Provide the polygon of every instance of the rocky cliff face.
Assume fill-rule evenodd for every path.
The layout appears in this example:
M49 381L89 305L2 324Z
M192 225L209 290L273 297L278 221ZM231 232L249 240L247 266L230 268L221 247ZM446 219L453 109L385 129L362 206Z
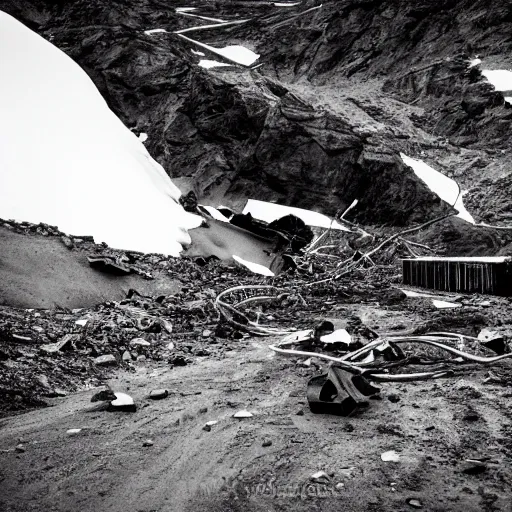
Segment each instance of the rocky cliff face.
M510 65L512 6L504 0L493 3L492 13L486 2L465 0L361 1L304 1L288 8L257 1L191 1L181 7L198 7L192 14L224 21L249 21L186 32L187 37L218 48L239 43L261 55L253 68L238 65L205 69L198 66L199 59L220 59L173 32L219 22L186 15L157 0L107 2L99 0L17 2L0 0L0 8L19 18L71 56L88 72L112 109L135 133L148 133L147 147L185 193L193 188L202 202L215 205L241 206L249 196L331 213L344 209L356 198L360 202L350 217L365 223L403 225L434 217L449 209L399 158L400 151L422 160L460 182L476 215L485 215L489 208L487 193L507 181L512 109L482 76L478 67L469 67L469 60L478 56L496 67ZM494 221L505 220L492 205ZM162 28L167 31L147 35L146 30Z

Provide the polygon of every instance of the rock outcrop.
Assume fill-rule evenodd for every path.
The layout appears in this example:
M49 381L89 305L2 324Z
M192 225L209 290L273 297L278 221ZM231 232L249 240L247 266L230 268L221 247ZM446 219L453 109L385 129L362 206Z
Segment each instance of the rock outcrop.
M227 21L249 21L188 32L187 37L218 47L240 43L261 55L254 69L236 65L207 69L197 66L200 58L220 60L206 50L198 57L197 48L173 32L191 27L213 25L217 22L185 16L156 0L106 2L99 0L16 2L1 0L0 6L30 25L73 58L87 71L113 110L132 131L149 135L145 146L185 193L193 189L202 203L240 207L249 196L334 214L358 199L359 203L350 218L372 224L403 225L431 218L449 210L399 158L399 152L422 158L470 190L482 179L495 180L496 159L503 159L500 169L505 165L512 119L512 110L484 79L477 67L469 67L469 59L478 55L496 59L511 51L508 33L512 12L508 1L498 0L491 11L483 0L423 0L388 2L343 0L322 2L306 1L295 7L279 8L263 2L220 1L197 4L199 15ZM482 193L470 201L479 212ZM147 34L151 28L166 31Z

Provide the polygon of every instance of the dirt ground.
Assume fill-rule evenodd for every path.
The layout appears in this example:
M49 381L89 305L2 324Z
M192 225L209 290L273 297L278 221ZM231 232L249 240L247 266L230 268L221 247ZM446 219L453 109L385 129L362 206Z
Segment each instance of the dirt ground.
M222 357L196 358L195 364L172 368L165 362L136 362L131 370L117 371L108 382L114 390L131 393L139 407L135 413L102 411L90 398L100 388L90 389L52 400L52 406L0 420L0 510L7 512L46 511L227 511L405 511L420 507L429 511L511 511L511 395L510 362L493 367L490 380L488 370L445 380L382 385L382 400L374 400L365 412L350 418L311 414L306 399L307 378L320 372L319 366L274 355L267 347L275 338L247 338L232 342ZM352 304L330 314L341 324L349 314L358 315L367 325L385 330L398 325L409 329L418 319L412 306L400 310L375 304ZM463 473L466 458L484 460L483 472L476 474ZM168 388L170 395L159 402L147 399L151 389ZM399 455L399 462L383 462L381 453L394 449ZM319 483L310 480L314 473L324 470L330 477ZM245 408L254 416L236 420L232 415ZM218 421L210 431L203 429L207 421ZM83 430L73 436L66 431L79 428Z

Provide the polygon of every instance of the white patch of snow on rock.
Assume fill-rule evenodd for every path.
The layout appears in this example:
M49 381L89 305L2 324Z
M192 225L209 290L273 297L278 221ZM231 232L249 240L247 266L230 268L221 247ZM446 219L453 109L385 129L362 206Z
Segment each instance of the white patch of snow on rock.
M230 64L220 62L212 60L206 59L201 59L198 64L201 67L208 69L216 67L223 67L230 66Z
M176 11L179 13L183 15L200 19L208 21L211 21L219 23L227 23L227 21L222 19L213 18L189 13L185 11Z
M482 62L483 61L479 58L474 58L469 61L469 63L468 67L471 68L480 65Z
M240 45L234 45L221 48L216 48L206 44L189 38L181 34L177 34L184 39L196 45L206 49L215 54L223 57L231 61L241 65L250 66L258 59L260 55L245 47Z
M437 195L444 201L452 206L459 212L457 216L462 219L470 223L475 224L473 217L466 209L463 203L462 196L459 185L452 179L434 169L421 160L411 158L402 153L400 155L404 163L413 169L414 173L427 185L429 189Z
M92 235L97 243L104 242L115 248L178 255L183 245L191 242L187 230L201 225L201 217L185 212L178 202L181 193L158 163L153 160L140 140L112 112L90 78L71 58L9 15L0 11L0 75L7 78L0 81L0 110L2 117L0 128L0 218L17 219L34 223L42 222L57 226L64 232L77 235Z
M433 300L432 302L435 307L439 309L446 309L462 307L460 303L455 303L439 300Z
M217 209L214 207L206 205L199 205L203 208L215 219L224 222L228 222L229 224L229 219L224 215Z
M269 269L263 265L248 261L243 259L237 255L233 255L233 259L253 272L259 274L266 276L273 277L275 274Z
M274 2L274 6L279 7L290 7L295 6L300 4L301 2L290 3Z
M158 28L160 29L152 29L144 31L145 34L147 35L151 35L157 33L169 33L164 29Z
M495 88L498 91L512 91L512 71L508 70L483 70L482 73L487 79Z
M300 218L308 225L317 227L328 228L345 231L349 231L347 228L327 216L320 213L304 209L267 202L257 200L249 199L243 211L244 214L250 213L255 218L269 223L290 214Z
M148 140L148 135L145 133L143 132L139 134L139 137L138 137L141 142L144 142Z

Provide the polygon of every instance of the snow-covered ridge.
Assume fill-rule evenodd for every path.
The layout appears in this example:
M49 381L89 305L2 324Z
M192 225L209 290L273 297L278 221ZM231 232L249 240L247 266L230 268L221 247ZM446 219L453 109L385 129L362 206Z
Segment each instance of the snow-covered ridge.
M76 235L93 235L96 242L104 242L117 248L178 255L183 245L191 242L187 230L200 225L201 218L184 211L178 202L180 192L157 162L153 160L140 140L114 115L86 73L69 57L9 15L0 11L0 110L2 118L0 125L0 218L55 225L63 231Z

